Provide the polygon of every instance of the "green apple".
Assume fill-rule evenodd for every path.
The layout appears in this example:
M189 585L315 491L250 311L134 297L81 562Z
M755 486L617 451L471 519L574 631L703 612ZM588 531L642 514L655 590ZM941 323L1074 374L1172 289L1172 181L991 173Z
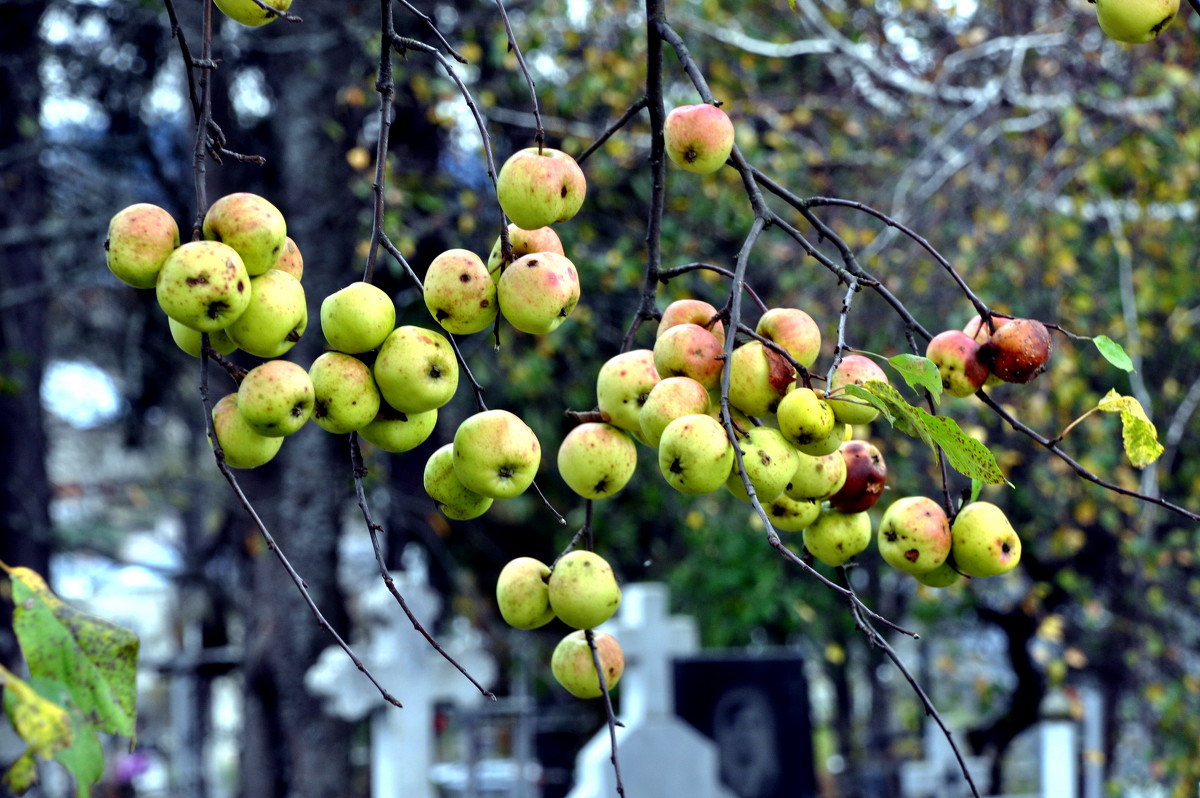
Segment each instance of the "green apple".
M978 501L966 505L958 513L951 527L953 559L959 571L969 576L984 577L1001 575L1011 570L1019 563L1021 554L1021 541L1002 509L989 502Z
M406 413L419 413L444 406L453 396L458 386L459 368L455 353L446 337L435 331L411 325L404 325L393 329L380 347L374 366L374 377L384 400L394 408Z
M795 472L799 461L799 454L778 429L763 426L750 428L744 435L739 435L737 443L741 451L743 465L758 498L764 504L773 501L781 495ZM746 502L750 500L741 474L736 467L736 462L726 482L727 489L738 499Z
M564 481L573 491L586 499L602 499L617 494L628 482L636 469L637 455L635 443L628 433L612 425L601 422L587 422L575 427L564 437L557 454L558 470Z
M664 309L657 328L656 337L662 335L672 327L680 324L693 323L711 331L723 345L725 340L724 327L719 318L719 313L715 307L706 301L688 298L676 300L667 305Z
M946 330L934 336L928 344L925 356L937 366L943 388L952 396L963 398L976 393L985 383L989 375L989 367L980 360L980 344L965 332L958 330Z
M251 276L264 274L276 264L284 250L287 238L286 222L281 212L265 198L251 193L241 192L222 196L210 206L204 218L202 228L206 239L223 242L238 252ZM244 0L246 4L253 7L260 16L267 14L249 0Z
M696 173L709 173L717 171L729 159L734 142L734 127L727 114L717 106L709 104L696 104L676 107L665 116L663 133L666 152L671 160L685 170Z
M909 574L919 574L931 571L944 563L951 550L951 530L947 515L939 503L924 496L908 496L895 501L886 509L880 522L878 533L878 546L883 559L890 565Z
M533 430L516 415L506 410L495 409L478 412L464 420L456 430L453 442L454 469L459 480L471 491L493 498L512 498L521 494L532 484L541 462L541 446Z
M571 219L581 208L586 192L586 182L583 172L571 156L559 150L546 147L522 149L509 157L497 175L497 196L503 212L521 229L531 230Z
M374 420L358 430L359 436L381 450L393 453L401 453L411 450L428 439L436 425L439 410L434 409L420 413L406 414L393 408L385 402L381 402L379 410Z
M817 519L803 531L803 541L806 548L817 560L831 567L842 565L868 547L872 537L872 525L868 512L845 513L827 506L821 510Z
M661 377L689 377L703 385L707 391L719 388L724 362L724 344L708 329L693 323L684 323L670 327L657 336L653 347L655 368Z
M111 218L104 246L108 268L121 281L136 288L154 288L158 274L167 258L180 244L179 229L173 217L161 207L148 203L138 203L124 208Z
M541 561L531 557L518 557L505 564L498 577L496 587L496 597L499 610L506 623L517 629L533 629L546 625L556 616L550 605L548 583L551 572L549 567Z
M178 347L186 353L199 358L202 354L201 332L186 326L174 319L168 317L169 330L172 338ZM223 356L236 351L238 347L228 336L225 330L219 330L209 333L209 342L213 349Z
M238 393L231 393L221 398L212 408L212 420L217 443L221 448L225 463L232 468L247 469L260 466L270 461L278 453L283 441L283 437L270 437L259 434L245 420L238 409Z
M834 430L836 421L832 407L811 388L799 387L790 392L781 399L776 409L776 415L780 430L788 440L797 446L805 446L819 443L826 440Z
M1104 33L1114 40L1126 43L1146 43L1154 39L1171 24L1178 12L1180 0L1095 0L1097 19L1100 27Z
M360 281L350 284L324 298L320 308L320 320L322 332L330 348L348 354L361 354L378 348L395 327L396 311L394 302L386 292L372 284Z
M509 224L507 230L510 243L513 249L513 261L525 255L544 252L550 252L562 255L565 254L560 238L551 227L545 226L532 230L525 230L514 224ZM501 239L498 235L489 256L487 267L493 281L498 282L501 275L502 247Z
M811 368L820 353L822 339L819 327L807 312L796 308L771 308L760 317L756 330L758 334L784 348L795 360L806 368Z
M551 671L557 682L576 697L587 699L601 696L603 691L591 649L587 642L585 630L578 630L567 635L556 645L551 658ZM624 668L624 655L616 639L610 634L603 632L594 632L593 637L604 678L604 686L610 691L616 687Z
M869 358L862 355L851 354L844 356L835 369L826 396L830 402L837 420L849 425L862 425L873 421L878 415L878 410L864 400L845 395L844 386L852 384L862 386L866 381L875 380L887 383L888 379L882 368Z
M258 434L281 437L295 433L305 424L313 412L315 397L313 383L307 371L297 364L283 360L271 360L250 370L243 379L238 389L238 407L244 419Z
M463 249L451 249L436 256L429 266L423 281L425 304L434 318L444 329L453 334L469 334L481 331L492 325L497 313L497 287L482 260L473 252Z
M555 563L548 581L548 598L555 615L567 625L576 629L594 628L609 619L618 609L621 598L621 591L611 567L605 559L592 551L574 550L564 555Z
M703 385L688 377L668 377L655 384L650 390L639 412L638 418L643 440L652 447L657 447L663 431L670 422L682 416L709 412L710 395Z
M228 336L245 352L263 358L278 358L290 350L307 329L308 313L305 292L300 282L290 274L273 269L250 279L251 297L246 310L227 329Z
M265 10L251 0L214 0L217 7L230 18L246 26L253 27L262 26L275 20L278 16ZM267 5L280 11L285 11L290 7L292 0L263 0Z
M777 530L787 532L798 532L804 530L815 522L819 516L822 507L820 499L793 499L785 493L780 495L770 502L763 505L766 513L771 523Z
M250 278L239 255L229 246L213 241L187 242L174 250L166 259L156 281L156 299L165 313L183 325L202 332L213 332L227 328L243 314L251 300Z
M278 260L272 268L289 273L298 280L302 279L304 268L303 256L293 239L289 235L285 240L285 244Z
M703 494L715 491L724 485L733 469L735 454L725 429L719 421L706 414L694 414L675 419L666 426L659 441L658 460L661 473L672 487L685 494Z
M660 382L660 376L654 366L653 351L648 349L634 349L616 355L606 361L599 370L596 390L598 407L604 420L627 431L640 434L640 412L654 386Z
M796 376L795 371L782 356L764 346L760 341L752 340L735 348L730 359L729 401L740 410L752 417L765 417L775 413L780 402L792 387Z
M495 286L500 312L508 323L520 331L532 334L547 334L558 328L572 313L580 299L580 285L575 265L564 256L549 251L522 256L506 268Z
M834 428L826 438L807 444L798 444L797 449L802 453L818 457L836 453L849 434L850 428L844 423L840 421L835 421Z
M930 571L913 575L918 582L928 587L939 588L949 587L961 580L962 576L951 563L949 558L940 565Z
M825 500L840 490L846 481L847 473L846 458L837 450L825 455L814 456L799 452L797 467L785 489L786 495L794 499L810 499Z
M308 372L313 385L315 398L312 416L314 422L323 429L331 433L342 434L358 430L370 423L377 417L381 404L381 397L368 366L356 357L338 352L325 352L312 363Z
M423 474L423 486L428 496L433 500L444 515L453 520L471 520L484 514L493 505L493 499L470 490L457 477L454 465L453 444L446 444L434 452L427 461Z

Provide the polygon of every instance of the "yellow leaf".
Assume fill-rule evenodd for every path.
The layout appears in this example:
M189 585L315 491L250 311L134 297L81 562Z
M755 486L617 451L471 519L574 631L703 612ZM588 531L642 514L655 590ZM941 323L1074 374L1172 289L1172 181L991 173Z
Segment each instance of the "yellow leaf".
M64 708L40 695L26 682L0 665L0 684L9 694L7 711L14 728L33 753L49 760L56 752L71 745L72 735L69 715Z
M1158 442L1156 427L1149 419L1139 402L1133 397L1119 395L1115 390L1111 390L1099 403L1097 408L1103 411L1119 413L1122 423L1123 442L1125 451L1131 462L1137 468L1144 468L1153 462L1162 454L1164 447Z

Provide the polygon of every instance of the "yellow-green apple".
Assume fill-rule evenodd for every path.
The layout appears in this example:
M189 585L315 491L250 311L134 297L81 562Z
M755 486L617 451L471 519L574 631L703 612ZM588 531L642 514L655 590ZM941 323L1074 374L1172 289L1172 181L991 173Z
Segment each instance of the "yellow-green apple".
M250 301L246 309L226 330L230 338L245 352L263 358L278 358L290 350L306 330L308 319L307 303L304 290L300 282L290 274L277 270L268 271L250 279Z
M119 279L132 287L145 289L155 287L157 276L167 258L180 244L179 230L175 220L165 209L151 203L139 203L125 207L111 218L106 239L104 243L107 267Z
M543 562L533 557L518 557L508 562L497 577L496 590L497 606L506 623L517 629L534 629L546 625L556 616L549 602L548 581L551 573L550 568Z
M246 26L253 27L262 26L276 19L277 15L265 10L252 0L214 0L217 7L230 18ZM280 11L286 11L291 5L292 0L264 0L267 6Z
M184 325L202 332L213 332L227 328L244 312L251 299L250 278L240 257L233 249L219 242L198 241L186 243L175 249L164 262L156 281L156 299L166 315Z
M551 671L556 681L573 695L583 699L600 697L603 691L591 649L587 642L585 630L577 630L567 635L556 645L551 658ZM615 688L623 672L624 666L623 652L617 640L610 634L603 632L594 632L593 637L604 678L604 686L609 690Z
M735 348L730 359L729 401L737 408L752 417L764 417L775 413L780 401L792 387L796 376L795 371L785 358L764 346L760 341L752 340Z
M592 551L574 550L562 556L554 565L548 581L548 598L555 615L567 625L576 629L594 628L610 618L616 611L621 601L621 591L612 568L604 558Z
M888 377L881 367L868 357L861 355L851 354L843 357L835 369L831 379L826 397L830 400L836 418L846 424L855 425L867 424L878 416L878 410L864 400L844 395L844 387L851 384L862 386L865 382L874 380L887 383Z
M246 469L260 466L270 461L278 453L283 441L283 437L270 437L259 434L245 421L238 409L237 393L231 393L221 398L212 408L212 420L217 443L221 448L225 463L232 468Z
M834 430L836 420L831 405L810 388L798 387L790 392L781 399L776 409L776 415L780 431L794 446L805 446L825 441Z
M173 340L180 349L194 357L200 357L202 353L201 332L186 326L174 319L168 317L169 330ZM209 333L209 342L211 347L220 354L225 355L237 350L237 346L228 336L224 330L220 330Z
M930 571L913 575L918 582L928 587L939 588L948 587L958 582L962 576L951 563L951 558L949 558L940 565Z
M984 577L1001 575L1011 570L1019 563L1021 554L1021 540L1001 508L989 502L977 501L966 505L958 513L951 527L953 558L958 570L969 576Z
M322 332L330 349L349 354L358 354L370 351L379 347L395 327L396 311L394 302L386 292L371 283L359 281L350 284L324 298L319 309Z
M796 469L799 455L779 430L771 427L762 426L749 428L745 433L737 435L737 444L742 454L742 464L760 502L764 504L772 501L781 495ZM737 468L736 461L726 482L727 489L738 499L746 502L750 500L741 474Z
M1154 39L1171 24L1178 12L1180 0L1095 0L1097 20L1102 31L1112 39L1126 43L1147 43Z
M991 320L991 326L985 324L980 316L976 315L963 327L963 332L971 336L980 344L985 344L993 332L1012 320L1006 317L992 315Z
M803 530L803 541L806 548L817 560L832 567L842 565L868 547L872 537L872 526L869 513L865 512L846 513L831 507L826 507L821 510L816 520Z
M756 326L756 332L763 337L781 346L799 363L807 368L812 366L820 353L821 345L821 336L820 329L808 313L798 308L771 308L761 316Z
M667 377L652 386L638 414L639 425L644 442L653 447L657 447L663 431L670 422L682 416L709 412L710 394L703 385L688 377Z
M203 220L203 233L206 239L223 242L238 252L251 276L263 274L274 266L283 252L287 238L286 222L278 208L261 196L244 191L221 197L210 206ZM258 8L249 0L244 0L248 4Z
M659 441L658 456L659 468L667 482L675 489L686 494L703 494L715 491L724 485L733 468L735 457L734 451L722 424L711 416L703 414L694 414L675 419L666 426Z
M772 525L779 531L792 532L802 531L816 521L821 511L821 501L817 499L794 499L783 493L769 503L764 504L764 508Z
M586 182L583 172L571 156L559 150L546 147L522 149L508 158L497 176L497 196L502 209L512 222L522 229L531 230L571 219L580 210L586 194Z
M598 408L604 420L630 432L640 434L640 412L654 386L660 382L660 376L654 366L653 350L647 349L634 349L616 355L608 359L599 370L596 389Z
M492 325L497 313L497 287L481 258L473 252L460 248L446 251L435 257L428 267L424 280L424 302L436 321L451 334L469 334L481 331Z
M880 521L878 533L878 547L883 558L892 567L911 574L927 573L945 562L951 550L951 530L947 515L939 503L925 496L907 496L893 502L885 511Z
M358 430L359 436L381 450L394 453L401 453L411 450L428 439L436 425L439 410L434 409L419 413L408 414L393 408L385 402L381 402L379 410L372 421Z
M979 358L997 378L1009 383L1027 383L1039 375L1046 369L1052 348L1052 340L1049 330L1040 322L1030 319L1012 319L1009 323L997 329L980 348Z
M453 459L456 477L470 490L492 498L512 498L524 492L534 480L541 462L541 446L534 432L521 418L506 410L494 409L476 413L463 421L456 430L453 442Z
M423 474L423 486L427 494L446 517L455 520L471 520L484 514L493 505L493 499L470 490L457 477L454 466L453 444L449 443L434 451L427 461Z
M374 366L374 377L384 400L394 408L406 413L419 413L444 406L453 396L458 386L459 370L455 354L448 340L438 332L413 325L402 325L391 332L380 347Z
M698 173L711 173L723 166L730 156L734 142L734 127L727 114L719 107L707 103L702 104L679 106L668 113L664 122L664 141L667 154L672 161L687 171Z
M501 313L514 328L530 334L544 334L555 330L568 318L578 303L580 296L580 284L575 266L565 256L550 252L524 255L506 268L495 286Z
M785 489L785 494L794 499L811 499L822 500L828 498L841 489L846 480L847 474L846 460L838 450L822 456L814 456L799 452L797 467Z
M719 320L719 314L715 307L706 301L695 299L679 299L670 303L664 310L657 329L656 336L661 336L672 327L680 324L693 323L710 330L723 345L725 340L723 323Z
M689 377L703 385L707 391L719 388L723 364L723 343L708 329L692 323L674 325L657 336L653 347L655 368L661 377Z
M285 238L285 243L278 260L272 268L289 273L298 280L303 278L304 265L302 253L292 238L289 236Z
M850 427L841 421L835 421L834 428L826 438L807 444L798 444L797 448L799 452L818 457L838 452L842 443L846 442Z
M312 418L317 425L330 433L341 434L358 430L375 420L381 404L381 397L368 366L353 355L337 352L325 352L314 360L309 369L315 396Z
M312 414L315 398L313 383L307 371L298 364L283 360L270 360L251 369L241 381L238 391L238 407L244 419L257 432L263 435L281 437L295 433L304 425Z
M943 388L952 396L967 397L977 392L986 382L989 372L988 367L979 358L980 344L965 332L958 330L946 330L933 337L927 346L926 357L937 366Z
M587 422L575 427L564 437L557 454L557 466L562 479L574 492L587 499L602 499L614 495L626 485L634 473L637 462L636 446L630 434L610 424L602 422Z
M532 230L525 230L514 224L508 224L508 236L513 249L513 261L525 255L544 252L552 252L561 255L565 254L560 238L551 227L545 226ZM501 239L498 235L489 256L487 267L493 281L497 283L501 275L502 245Z
M846 479L841 488L829 497L829 501L832 506L846 513L862 512L869 509L876 504L881 497L886 483L887 471L886 464L878 448L872 443L862 440L845 441L838 449L846 464Z

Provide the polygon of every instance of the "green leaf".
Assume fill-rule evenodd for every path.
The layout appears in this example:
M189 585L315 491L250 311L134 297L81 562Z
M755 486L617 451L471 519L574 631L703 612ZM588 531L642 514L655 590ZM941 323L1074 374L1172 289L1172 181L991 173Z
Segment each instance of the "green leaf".
M103 619L86 614L67 605L54 595L40 576L28 568L4 566L12 580L13 601L15 605L13 627L28 664L31 676L68 686L71 702L98 730L134 738L136 718L136 671L138 640L133 632Z
M1007 481L990 451L983 444L966 434L954 419L944 416L937 416L907 403L893 386L881 381L870 380L861 385L846 385L845 390L847 394L877 407L896 429L912 437L919 438L933 449L941 447L950 466L971 479L990 484L1005 484Z
M1121 345L1107 336L1101 335L1093 338L1093 343L1105 359L1113 365L1127 372L1135 371L1132 360Z
M92 786L98 783L103 775L105 761L103 749L96 727L73 706L70 686L58 682L34 677L30 682L42 696L72 710L69 714L71 740L69 745L54 752L54 759L65 767L73 776L79 796L90 796Z
M1136 468L1144 468L1155 461L1164 452L1164 447L1158 442L1156 427L1149 419L1139 402L1133 397L1120 395L1115 390L1111 390L1099 403L1098 409L1107 412L1116 412L1120 414L1122 424L1123 442L1125 453Z
M902 354L891 357L888 361L891 366L899 372L909 386L919 393L921 389L928 389L933 397L935 403L939 403L943 387L939 371L936 365L928 358L910 354Z
M972 482L970 496L968 503L977 501L981 493L984 482L977 479L972 479Z

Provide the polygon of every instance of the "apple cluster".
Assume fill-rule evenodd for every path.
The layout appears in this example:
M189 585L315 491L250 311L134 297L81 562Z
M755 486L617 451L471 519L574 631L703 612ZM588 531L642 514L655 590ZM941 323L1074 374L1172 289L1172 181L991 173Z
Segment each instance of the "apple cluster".
M1052 349L1050 331L1037 320L994 316L988 322L976 315L962 330L946 330L933 337L927 346L926 357L938 367L943 388L952 396L961 397L971 396L984 386L1003 383L1029 383L1047 368Z
M585 632L610 619L620 605L621 592L611 567L602 557L590 551L574 550L560 557L552 568L540 560L530 557L520 557L507 563L498 577L496 588L497 605L506 623L518 629L535 629L546 625L556 618L575 630L561 639L550 658L553 677L566 689L579 698L599 697L603 691ZM616 685L624 669L624 655L618 642L610 633L594 632L594 638L606 686L611 691Z

